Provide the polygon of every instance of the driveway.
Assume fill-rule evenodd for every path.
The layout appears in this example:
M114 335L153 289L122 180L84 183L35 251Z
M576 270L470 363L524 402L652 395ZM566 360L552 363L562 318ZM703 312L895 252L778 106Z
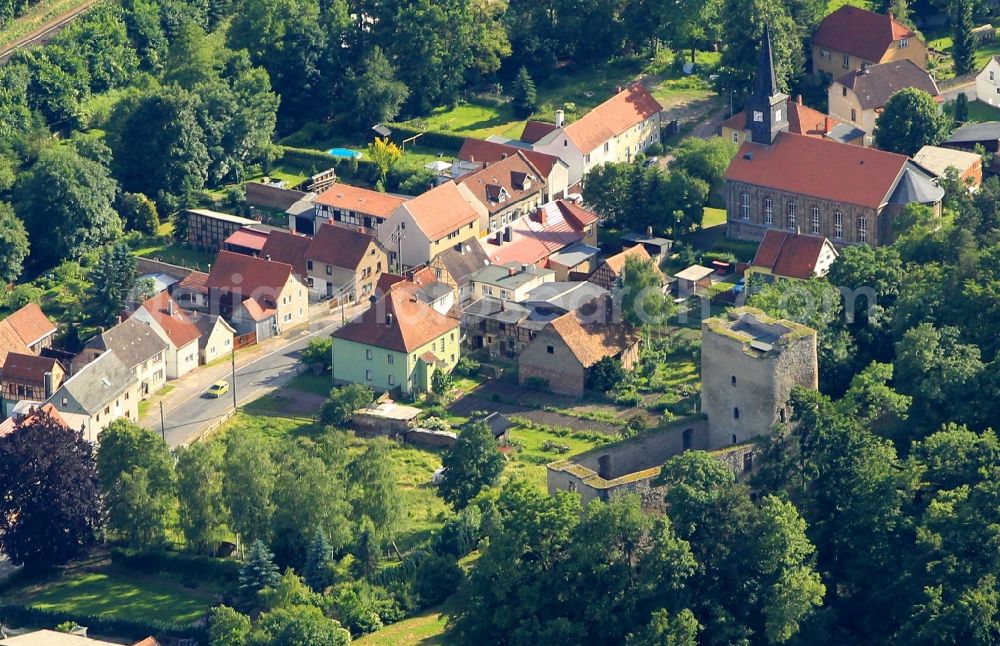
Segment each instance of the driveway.
M178 380L169 383L175 388L163 397L153 398L146 414L140 421L141 426L161 432L160 403L163 407L162 432L169 446L173 448L191 441L214 425L223 421L232 413L234 406L234 392L237 405L241 406L279 388L298 374L299 356L311 339L329 335L342 325L339 313L311 322L309 326L290 332L286 338L270 340L249 350L238 353L234 386L231 363L226 361L202 367ZM224 379L230 383L231 391L217 400L204 397L204 392L212 383ZM360 309L347 316L357 315Z

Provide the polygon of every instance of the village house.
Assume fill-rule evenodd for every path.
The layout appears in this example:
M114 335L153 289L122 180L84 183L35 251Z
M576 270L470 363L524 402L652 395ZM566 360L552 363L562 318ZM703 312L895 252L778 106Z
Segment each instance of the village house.
M225 241L237 231L245 227L255 226L260 224L254 220L234 215L222 213L206 209L189 209L184 213L187 220L187 243L191 246L209 252L216 252L221 250Z
M651 261L651 257L643 245L636 244L604 260L593 274L589 276L588 281L612 292L618 290L621 286L620 282L623 269L628 258L635 258L643 262Z
M310 225L311 231L304 231L298 223L295 228L305 233L315 234L323 222L331 223L353 229L362 227L372 232L378 229L380 225L390 218L406 200L406 198L344 184L335 184L315 197L313 201L315 212L315 221Z
M85 439L97 443L101 431L114 420L125 418L135 422L138 418L138 405L141 398L140 382L117 357L113 350L109 350L67 379L46 402L54 406L61 416L71 428L81 430Z
M769 228L801 229L812 235L828 237L835 245L855 244L884 245L893 240L892 220L909 203L927 204L940 214L942 192L929 173L902 155L789 133L786 108L787 96L778 92L773 69L769 31L765 29L754 92L748 100L752 138L743 144L725 173L723 194L727 205L727 235L732 238L760 241Z
M377 229L377 237L389 253L389 263L397 273L427 264L439 253L470 237L480 238L483 223L488 222L488 210L467 188L452 181L447 181L416 197L401 204L387 221Z
M860 70L865 66L901 60L910 60L922 69L927 67L927 50L917 33L890 15L883 15L849 5L844 5L824 18L812 39L812 57L814 73L817 78L827 80L838 77L847 72Z
M943 147L974 152L979 145L988 153L995 153L1000 152L1000 121L990 121L988 122L967 123L956 129L941 143Z
M224 240L221 248L224 250L255 256L259 256L266 242L271 231L270 227L266 228L255 224L251 226L245 226L235 231Z
M309 322L308 288L290 264L221 251L218 255L206 282L209 293L210 312L223 315L239 335L255 333L258 342Z
M22 401L31 401L38 402L45 401L63 382L65 371L57 359L27 354L9 353L0 374L0 418L11 413L13 406Z
M145 324L136 318L131 318L93 337L85 344L83 349L73 360L73 370L77 371L109 350L113 350L118 358L138 380L140 385L140 393L143 398L160 389L167 379L167 361L168 345L151 326Z
M309 283L314 292L326 297L344 299L351 304L373 293L382 273L388 270L388 257L385 249L376 237L367 231L326 224L320 226L305 253L305 262Z
M803 280L822 277L826 275L839 254L833 244L825 237L802 234L795 232L772 229L766 232L747 271L765 277L765 281L777 278L796 279Z
M465 187L485 208L487 216L481 223L481 234L487 235L498 231L524 215L533 211L542 204L545 187L544 175L518 150L515 154L493 163L480 170L468 174L455 181L461 186Z
M308 272L307 270L306 253L314 240L309 236L282 231L274 231L268 237L258 257L268 260L280 262L292 266L295 273L303 282L307 281Z
M568 165L556 156L532 150L528 147L470 138L466 138L451 169L454 178L458 178L520 153L538 170L545 182L542 188L542 203L565 197L568 186Z
M580 182L590 169L601 164L613 162L631 162L637 154L644 151L652 144L660 142L661 115L662 106L641 83L633 83L574 122L565 124L563 110L556 110L556 122L553 130L531 145L534 150L558 157L568 165L568 182L571 187Z
M152 297L146 301L132 314L131 318L150 327L167 346L165 353L166 361L165 370L167 379L176 379L186 374L197 367L199 362L198 341L201 333L185 312L168 293L164 292Z
M14 410L9 417L0 421L0 438L38 420L43 416L46 416L63 428L68 430L72 430L59 413L52 404L44 404L40 406L30 406L27 411L18 410Z
M712 286L712 276L716 270L698 264L694 264L676 273L674 277L676 281L677 291L678 298L687 298L695 295L704 294L708 288Z
M236 333L235 329L220 316L198 312L191 312L189 316L198 329L200 334L198 341L199 357L201 364L208 364L220 358L228 356L233 351Z
M451 372L460 357L460 333L458 320L442 314L420 300L412 291L413 284L404 281L395 284L358 317L333 333L333 380L339 383L357 383L367 385L376 390L406 393L429 392L434 372L438 370Z
M545 386L554 393L578 397L583 396L587 385L587 375L590 368L604 357L613 357L620 362L624 369L631 370L639 360L639 339L637 334L620 324L582 323L577 312L570 312L555 319L540 330L521 352L518 358L519 383L523 386Z
M37 304L29 303L13 313L5 319L0 320L0 369L2 369L7 354L11 352L26 354L39 354L43 349L51 347L53 338L57 330L57 326L47 318Z
M598 227L598 216L568 200L558 200L543 205L531 213L523 216L501 231L479 241L491 264L514 263L548 268L550 257L572 245L582 243L592 247L597 247Z
M951 168L956 173L959 181L968 186L970 191L976 191L982 183L983 173L982 156L974 152L928 145L923 147L914 155L913 160L923 168L929 171L937 178L944 177Z
M449 286L454 290L455 303L463 303L472 297L470 278L477 271L491 262L476 238L469 238L438 254L432 259L430 267L438 281Z
M854 125L848 124L804 105L800 94L795 101L788 102L788 131L792 133L854 145L865 145L865 132ZM750 140L750 130L747 126L747 111L737 113L722 123L720 136L739 145Z
M992 56L986 63L983 68L977 75L975 80L976 82L975 99L990 106L1000 106L1000 57Z
M170 293L173 298L185 308L189 310L208 310L208 290L207 286L208 274L200 271L191 271L178 282Z
M554 272L550 270L537 268L530 265L518 265L514 262L500 265L491 265L484 267L471 276L472 294L473 298L480 297L495 297L501 300L508 300L516 302L523 300L529 291L546 282L552 282L556 279Z
M940 102L941 98L937 85L929 73L908 59L867 66L860 70L850 72L837 78L828 88L828 102L830 114L836 118L855 125L869 135L874 133L877 121L889 99L896 93L906 88L914 88L925 92Z
M589 245L582 242L578 242L568 246L559 251L552 254L548 257L546 264L555 274L555 281L582 280L589 276L596 270L598 261L601 251L599 247Z

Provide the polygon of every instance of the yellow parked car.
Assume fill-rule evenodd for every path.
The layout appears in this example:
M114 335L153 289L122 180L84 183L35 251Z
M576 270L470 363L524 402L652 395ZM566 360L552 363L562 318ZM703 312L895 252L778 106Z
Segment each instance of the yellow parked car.
M228 381L222 380L213 384L206 390L205 394L211 398L220 398L229 392L230 387Z

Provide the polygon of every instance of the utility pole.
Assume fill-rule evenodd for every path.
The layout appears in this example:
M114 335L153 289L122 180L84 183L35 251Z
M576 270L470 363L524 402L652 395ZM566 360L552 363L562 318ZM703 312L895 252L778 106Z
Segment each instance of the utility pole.
M163 403L161 400L159 403L159 407L161 426L161 436L165 442L165 427L164 422Z
M236 375L235 352L235 347L231 351L231 380L232 382L231 387L233 399L233 405L234 413L237 409Z

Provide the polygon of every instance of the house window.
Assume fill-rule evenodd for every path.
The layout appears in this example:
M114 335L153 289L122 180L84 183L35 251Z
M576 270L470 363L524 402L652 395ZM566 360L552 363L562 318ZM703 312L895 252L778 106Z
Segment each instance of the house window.
M550 345L548 345L546 349L547 353L550 354L554 354L554 346Z
M810 230L813 235L818 235L820 232L820 210L818 206L813 206L811 210L811 223Z
M734 131L732 135L732 139L733 143L739 143L739 135L737 131Z
M906 48L908 45L908 39L903 38L899 42L898 47L901 48Z
M829 60L831 59L831 55L830 51L826 49L822 49L821 52L821 56L822 60Z
M737 444L737 438L736 434L732 434L731 438L732 440L732 444Z
M563 139L565 140L563 141L564 147L568 147L568 140Z
M731 382L732 386L736 386L737 379L735 375L732 375L731 378Z
M605 153L609 152L609 142L605 142L604 147L604 151Z
M307 270L312 271L313 269L313 261L309 260L307 260Z
M990 81L994 81L995 79L995 73L994 71L990 71L989 73L989 77Z
M366 381L372 381L372 371L370 370L366 370L365 377L366 375Z
M849 69L850 65L850 59L848 55L844 55L843 58L842 63L842 67L845 69Z
M845 97L847 96L848 91L846 86L843 86L842 89L842 96Z
M326 275L332 275L332 266L330 265L326 265L325 267Z
M788 204L787 209L788 210L787 217L787 223L788 229L794 231L797 225L796 210L796 204L793 202Z
M773 203L772 199L768 197L764 199L764 208L765 224L773 224Z
M367 348L365 352L366 356L367 361L368 360L372 360L373 356L372 350Z
M388 384L389 386L393 386L395 384L394 377L394 376L390 374L388 377Z
M851 112L851 121L856 123L857 119L857 113L856 109L852 109Z
M838 211L833 215L835 216L834 231L834 235L835 239L843 239L843 216L842 212Z
M387 357L387 363L389 364L393 364L394 362L394 358L392 354L388 354Z
M858 218L858 240L863 243L867 242L867 217L862 216Z
M747 193L742 193L740 197L741 203L741 215L742 219L750 219L750 195Z
M739 409L738 407L734 407L733 412L733 418L735 419L739 419L740 415Z

